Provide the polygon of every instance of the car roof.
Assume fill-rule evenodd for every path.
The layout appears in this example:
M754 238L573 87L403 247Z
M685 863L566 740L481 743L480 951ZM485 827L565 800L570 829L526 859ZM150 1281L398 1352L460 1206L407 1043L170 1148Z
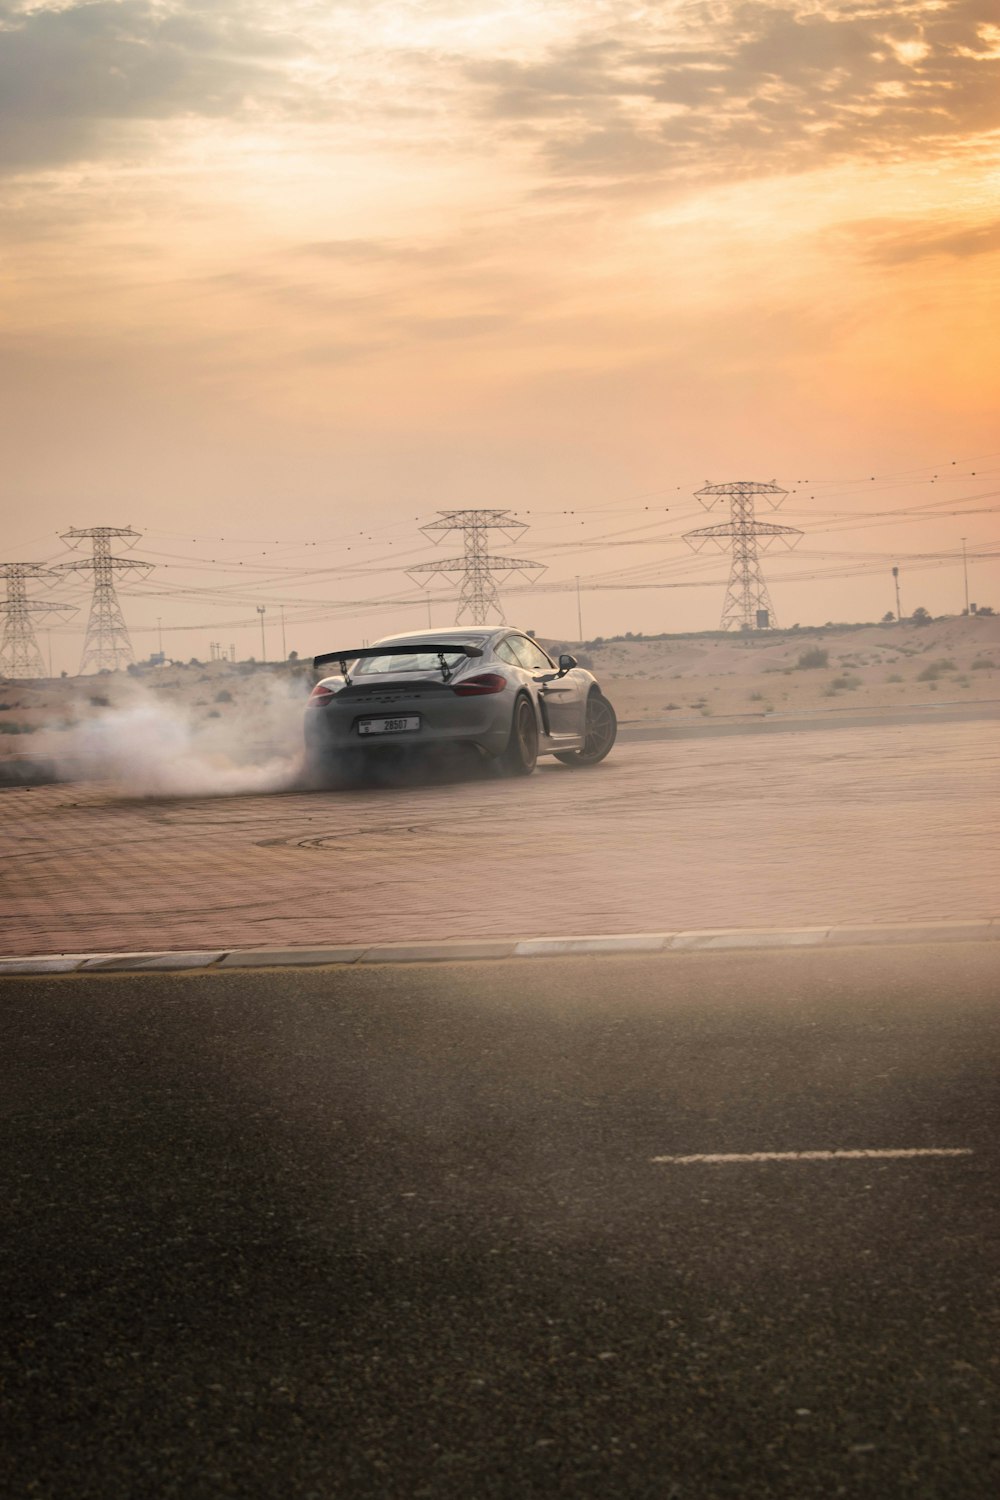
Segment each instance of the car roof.
M485 640L497 635L502 635L513 627L505 626L483 627L454 625L449 627L405 632L383 637L376 641L375 645L403 642L410 640L428 642L439 640L447 642L452 641L460 642L473 637L479 640Z

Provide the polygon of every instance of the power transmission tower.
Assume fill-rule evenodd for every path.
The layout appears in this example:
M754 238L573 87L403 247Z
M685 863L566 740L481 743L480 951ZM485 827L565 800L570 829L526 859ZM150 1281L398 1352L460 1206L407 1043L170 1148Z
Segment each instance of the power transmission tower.
M730 505L730 521L685 533L684 538L695 552L707 545L714 545L721 551L732 551L732 565L721 618L721 630L736 628L746 630L774 628L777 623L767 586L760 566L759 555L778 540L790 548L795 546L802 534L799 529L756 520L754 496L763 495L775 510L789 493L773 482L736 481L723 484L706 484L695 496L709 510L720 500L728 498Z
M138 559L112 556L111 538L139 539L140 533L130 528L94 527L71 529L62 535L64 540L93 539L92 557L57 565L59 570L69 572L94 572L94 586L80 669L81 676L92 666L94 671L117 670L132 663L134 656L128 632L115 589L115 573L147 573L153 565Z
M489 551L489 531L498 531L513 541L528 529L506 510L489 509L439 511L441 519L420 528L436 545L444 534L456 531L462 532L464 545L463 556L417 565L407 571L423 587L424 575L461 574L460 599L455 621L460 622L469 617L474 625L486 625L492 611L498 623L505 623L495 574L544 572L545 565L521 559L494 556Z
M0 563L0 577L6 581L6 598L0 602L0 610L5 616L2 644L0 648L0 675L10 679L33 679L47 677L44 660L36 639L32 617L63 613L73 614L77 606L29 599L27 593L28 580L50 579L55 576L51 568L29 563Z

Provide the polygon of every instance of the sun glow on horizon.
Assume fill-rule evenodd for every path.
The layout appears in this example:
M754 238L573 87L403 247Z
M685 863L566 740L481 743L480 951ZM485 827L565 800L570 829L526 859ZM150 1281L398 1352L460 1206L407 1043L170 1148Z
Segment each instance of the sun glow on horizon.
M67 494L135 496L134 520L164 518L175 504L264 513L279 490L304 518L321 515L331 484L343 503L410 511L415 493L458 504L555 488L603 496L650 486L670 463L682 472L867 470L989 448L1000 393L994 349L1000 302L1000 33L989 0L840 3L630 5L623 0L564 0L551 6L435 0L343 4L118 0L116 5L9 5L0 24L0 204L7 248L0 355L10 490L62 524Z

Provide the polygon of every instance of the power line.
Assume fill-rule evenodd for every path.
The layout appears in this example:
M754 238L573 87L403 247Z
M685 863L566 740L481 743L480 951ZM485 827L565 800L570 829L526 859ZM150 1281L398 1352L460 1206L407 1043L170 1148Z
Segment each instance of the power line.
M685 533L684 538L696 553L707 544L732 553L731 571L721 617L721 629L739 628L745 630L770 628L777 624L766 583L760 565L759 554L779 539L791 548L802 535L800 529L759 521L755 513L755 497L762 494L776 510L788 493L774 482L732 481L724 484L706 485L695 495L708 510L722 499L729 499L730 519L726 523Z
M51 569L32 563L0 563L0 577L6 581L6 599L0 603L0 610L5 616L2 644L0 648L0 674L9 679L28 680L47 677L45 663L37 643L32 617L63 613L76 613L76 605L48 601L28 600L27 589L29 580L51 580L55 575Z
M489 532L495 529L513 541L528 528L504 509L466 509L439 512L441 519L421 528L436 544L442 535L457 531L462 534L464 546L462 557L416 565L406 571L420 584L424 575L460 574L461 578L457 623L469 616L473 624L480 625L487 623L492 613L500 624L505 620L495 576L545 571L545 565L525 560L495 556L489 553Z
M154 566L139 559L116 557L111 554L111 538L139 539L140 533L130 528L94 527L70 529L62 538L78 540L89 538L93 544L92 557L59 564L57 571L69 573L92 571L94 578L93 593L79 675L84 675L90 665L97 672L129 666L135 659L124 618L115 590L115 574L131 572L146 573Z

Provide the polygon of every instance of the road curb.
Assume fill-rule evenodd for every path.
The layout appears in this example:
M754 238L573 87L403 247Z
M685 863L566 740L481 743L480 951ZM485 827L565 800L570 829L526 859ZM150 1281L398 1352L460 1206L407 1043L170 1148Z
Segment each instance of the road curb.
M659 954L859 946L887 946L920 943L1000 941L1000 918L935 923L851 925L781 929L716 929L634 934L600 934L513 939L294 948L218 949L136 953L66 954L0 957L0 976L109 972L114 973L297 967L323 967L343 965L452 962L632 953Z

